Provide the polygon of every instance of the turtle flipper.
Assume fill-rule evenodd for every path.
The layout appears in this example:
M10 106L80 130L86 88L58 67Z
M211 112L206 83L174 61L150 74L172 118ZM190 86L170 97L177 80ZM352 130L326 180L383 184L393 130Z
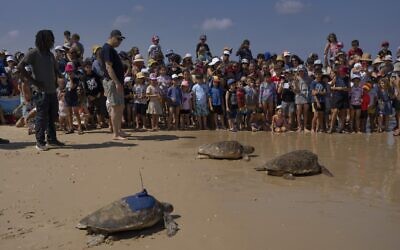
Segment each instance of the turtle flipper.
M87 245L89 248L92 247L97 246L105 242L106 238L106 236L102 234L97 234L95 235L89 235L87 241Z
M207 155L199 155L201 154L197 155L196 159L209 159L211 158Z
M164 225L167 230L167 235L170 237L174 236L177 233L178 229L178 225L174 220L170 214L166 213L164 213Z
M284 173L286 174L282 175L283 178L289 180L295 180L295 176L293 174L289 173Z
M323 166L320 165L321 170L321 174L322 173L330 177L334 177L334 176L328 169Z
M265 171L268 170L264 167L255 167L254 169L257 171Z
M76 226L76 228L83 230L86 230L88 228L87 225L80 223L79 222Z

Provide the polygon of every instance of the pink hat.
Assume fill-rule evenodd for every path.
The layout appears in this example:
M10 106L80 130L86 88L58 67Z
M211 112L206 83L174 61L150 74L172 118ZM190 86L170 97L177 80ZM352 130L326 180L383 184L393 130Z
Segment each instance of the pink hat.
M74 65L72 64L74 63L69 62L65 67L65 72L73 72L75 69Z
M183 80L181 84L181 86L188 87L189 86L189 82L187 80Z
M149 78L151 79L149 80L157 80L157 74L155 73L151 73Z
M337 45L338 48L343 48L344 46L342 42L338 42Z

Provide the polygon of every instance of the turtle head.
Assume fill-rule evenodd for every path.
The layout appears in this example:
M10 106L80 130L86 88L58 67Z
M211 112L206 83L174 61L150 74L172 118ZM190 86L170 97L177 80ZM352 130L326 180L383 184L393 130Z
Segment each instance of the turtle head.
M255 150L256 149L252 146L248 145L244 145L243 148L245 154L250 154L254 152Z
M172 204L164 202L162 202L162 206L165 213L172 213L172 212L174 209Z

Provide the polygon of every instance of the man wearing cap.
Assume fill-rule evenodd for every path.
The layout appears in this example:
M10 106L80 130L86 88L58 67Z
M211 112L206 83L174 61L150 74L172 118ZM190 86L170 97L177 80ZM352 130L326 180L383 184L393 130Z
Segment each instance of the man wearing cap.
M110 122L111 120L113 135L114 133L113 140L126 140L126 134L122 132L121 127L124 105L124 90L123 86L124 78L124 70L122 62L115 48L119 47L121 43L125 38L119 30L113 30L110 34L110 36L108 40L103 46L101 54L101 62L102 60L105 75L104 76L103 83L105 94L107 100L111 107Z
M56 90L57 86L57 76L61 78L56 60L53 54L50 50L54 45L54 36L52 30L41 30L36 34L36 38L35 42L36 48L29 51L18 65L18 69L24 79L22 86L23 91L26 101L29 101L31 97L30 88L32 84L35 88L37 90L33 92L32 98L36 106L37 113L35 120L36 142L36 148L40 151L48 150L47 146L64 146L65 144L58 141L56 136L55 121L57 120L58 108L58 102ZM31 67L34 78L27 72L25 68L29 64ZM47 145L45 139L45 132L47 132Z

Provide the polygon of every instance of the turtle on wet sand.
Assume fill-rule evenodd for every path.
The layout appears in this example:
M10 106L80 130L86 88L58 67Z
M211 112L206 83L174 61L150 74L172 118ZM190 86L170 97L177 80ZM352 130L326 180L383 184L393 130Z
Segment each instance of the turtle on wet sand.
M170 214L173 210L173 206L168 203L160 202L150 195L149 195L144 188L143 191L131 196L128 196L118 200L90 214L82 219L77 226L77 228L87 230L88 234L92 235L87 241L88 247L98 245L104 242L110 234L124 231L139 230L151 227L163 219L164 225L167 230L167 235L172 236L176 234L178 227Z
M198 150L198 154L197 159L240 159L249 160L249 154L254 153L254 147L240 144L239 142L235 141L221 141L213 143L201 145Z
M294 179L294 176L305 176L318 174L322 173L331 177L334 175L326 168L318 163L318 156L310 151L308 150L296 150L277 157L267 162L262 166L254 169L258 171L266 171L270 175L277 176L281 176L287 179Z

